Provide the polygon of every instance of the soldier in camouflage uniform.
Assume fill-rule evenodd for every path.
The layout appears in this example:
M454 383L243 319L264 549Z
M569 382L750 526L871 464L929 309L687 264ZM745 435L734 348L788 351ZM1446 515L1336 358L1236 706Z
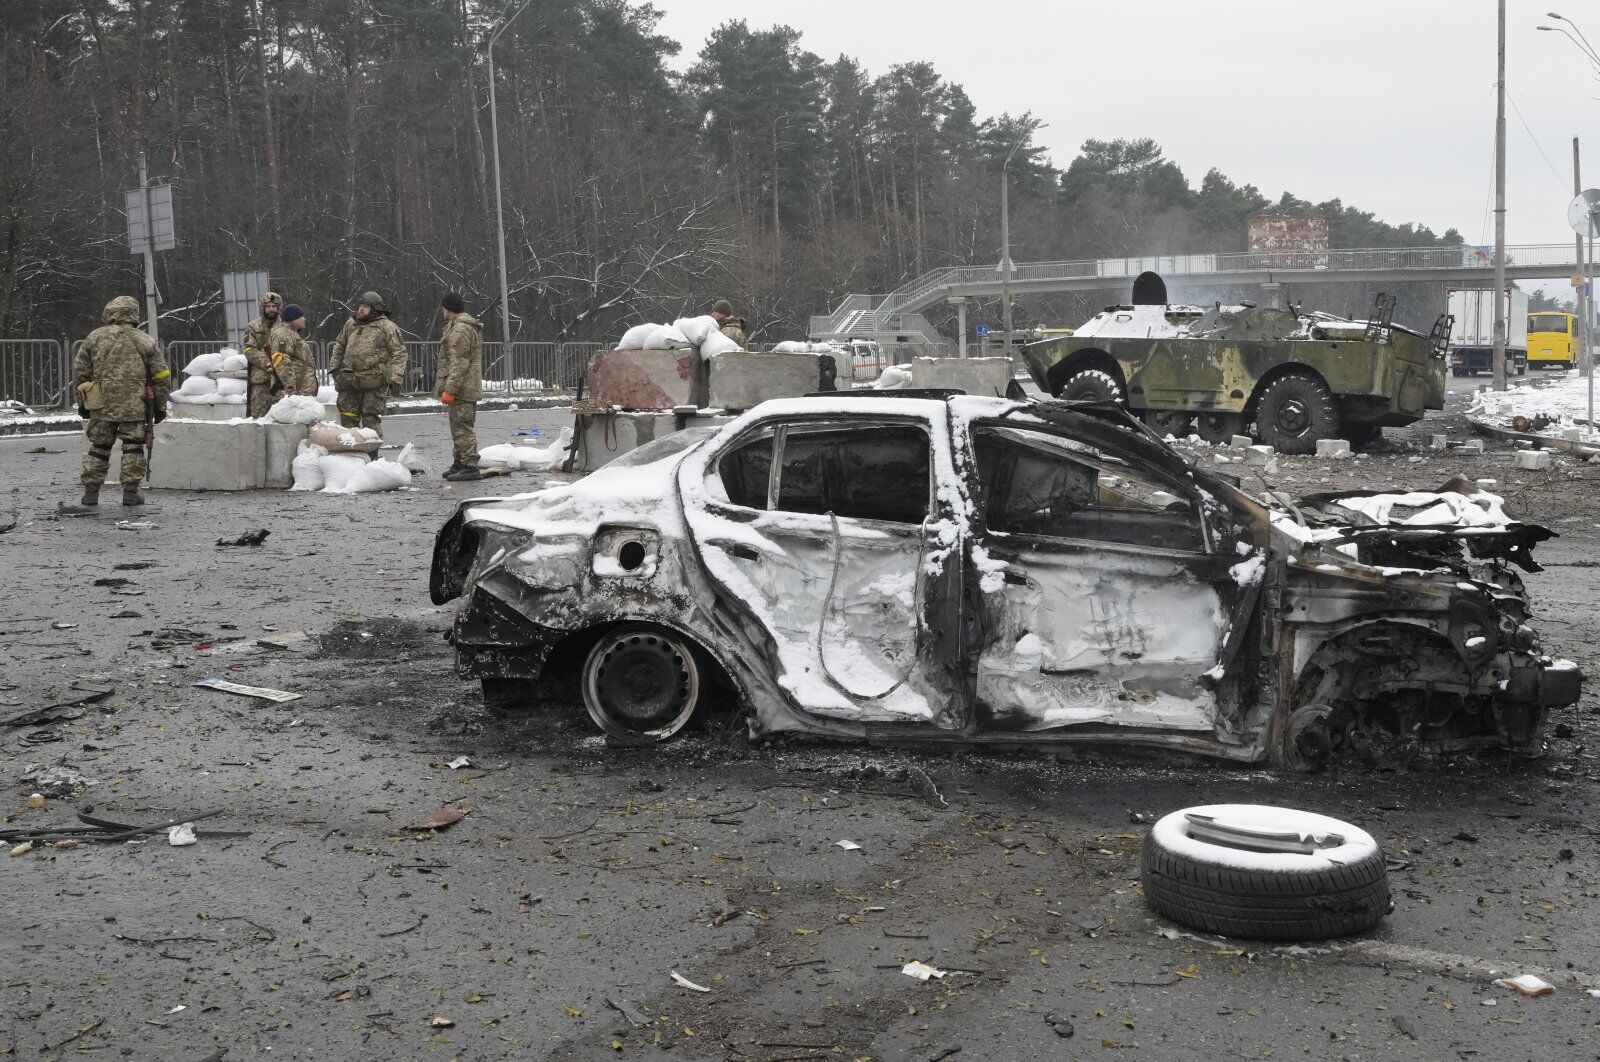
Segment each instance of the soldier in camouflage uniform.
M738 344L740 349L744 348L747 340L745 319L733 317L733 308L729 300L717 300L713 305L710 315L717 321L721 333Z
M92 331L75 355L73 369L79 413L86 421L87 450L82 465L83 505L97 505L100 488L109 474L111 449L120 440L122 450L120 474L124 505L143 505L139 487L148 470L144 433L147 386L153 394L155 422L165 420L171 374L155 341L137 327L140 315L138 303L130 296L119 296L110 301L102 312L103 326Z
M452 480L471 480L480 478L475 423L476 403L481 399L483 356L482 323L464 311L464 300L459 294L452 292L445 295L441 304L445 321L439 342L435 393L446 407L453 448L453 464L442 476Z
M279 323L282 298L278 293L268 291L260 299L261 316L246 325L243 340L243 352L249 364L247 416L254 419L263 416L284 390L284 383L275 371L271 358L270 337L273 328Z
M381 418L389 394L403 387L407 366L407 353L400 330L390 319L381 297L370 290L361 296L355 316L347 321L332 349L329 369L338 391L338 404L341 425L345 427L368 427L381 432Z
M280 321L273 326L268 338L268 346L271 362L288 395L315 396L317 389L315 361L309 346L301 334L306 325L305 314L301 307L292 304L284 308Z

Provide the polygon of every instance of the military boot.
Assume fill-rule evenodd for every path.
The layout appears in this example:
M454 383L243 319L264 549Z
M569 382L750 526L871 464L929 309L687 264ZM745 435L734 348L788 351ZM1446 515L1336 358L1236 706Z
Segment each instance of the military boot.
M451 465L440 475L445 479L452 479L465 467L458 461L453 461Z
M139 490L138 485L132 486L124 486L123 491L122 504L125 506L141 506L145 504L145 500Z
M483 478L481 471L477 466L471 466L463 465L455 474L449 477L454 481L472 481L479 480Z
M89 487L85 486L84 493L80 503L84 506L98 506L100 487Z

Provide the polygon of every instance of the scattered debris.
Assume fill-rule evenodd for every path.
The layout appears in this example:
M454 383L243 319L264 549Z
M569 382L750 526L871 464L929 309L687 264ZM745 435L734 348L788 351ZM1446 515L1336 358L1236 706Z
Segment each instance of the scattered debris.
M453 1019L441 1016L434 1016L429 1023L430 1027L439 1029L452 1028L456 1025Z
M115 525L118 530L133 531L142 531L158 529L159 525L151 521L145 520L118 520Z
M624 1016L632 1026L640 1028L647 1027L652 1024L652 1020L629 1001L613 997L606 997L606 1004Z
M711 989L707 987L700 985L686 978L675 970L671 970L670 975L674 983L686 989L700 993L710 993Z
M123 587L133 585L133 581L129 579L120 577L106 577L93 580L93 586L104 587Z
M915 960L905 964L901 969L902 974L924 981L934 978L943 978L947 975L947 971L939 969L920 961Z
M193 823L223 814L225 809L218 808L201 814L188 815L145 826L136 826L102 819L86 814L79 814L80 826L71 826L10 829L0 826L0 841L13 841L30 840L38 843L72 841L120 842L137 839L164 832L176 826ZM248 837L250 831L196 831L196 837Z
M837 846L847 851L854 851L861 850L862 846L852 841L846 839L842 839L836 842Z
M209 677L191 684L196 687L210 688L242 696L257 698L279 703L300 699L302 694L234 683L218 677Z
M1075 1032L1074 1024L1067 1018L1047 1013L1045 1020L1059 1038L1071 1038Z
M452 806L446 806L427 813L406 828L413 830L443 830L458 822L471 812L469 807L465 809Z
M18 857L25 854L33 848L33 842L30 840L17 845L9 850L9 857Z
M56 621L51 624L52 629L59 630L69 630L77 628L80 625L74 622Z
M84 682L74 683L71 689L80 695L71 699L37 709L30 710L0 721L0 726L31 726L77 718L83 715L83 706L106 699L116 691L114 687Z
M1551 994L1555 991L1555 987L1536 975L1526 974L1515 977L1497 979L1495 983L1512 989L1526 996L1535 997Z
M95 780L89 777L77 768L66 764L49 765L38 763L28 763L25 768L21 781L35 787L39 795L54 799L70 798L76 791L98 784Z
M43 794L36 792L30 794L26 799L27 807L31 809L38 809L44 806L46 799Z
M309 635L303 630L280 633L258 639L256 644L265 648L290 652L302 652L309 642Z
M188 846L197 843L197 838L193 822L185 822L174 826L169 827L167 832L169 845L176 847Z
M472 766L472 762L467 756L462 755L453 760L449 761L446 766L452 770L457 770L463 768Z
M268 529L260 529L255 531L246 533L233 540L221 539L217 540L217 547L260 547L271 533Z

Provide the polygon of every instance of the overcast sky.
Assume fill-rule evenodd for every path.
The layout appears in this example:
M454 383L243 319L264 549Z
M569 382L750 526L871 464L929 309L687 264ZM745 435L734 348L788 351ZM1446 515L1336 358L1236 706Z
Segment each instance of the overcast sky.
M1493 242L1492 174L1496 32L1494 0L1342 0L1339 4L1250 0L1144 0L1140 2L892 0L652 0L664 13L662 31L684 44L678 67L690 65L712 28L733 16L756 28L785 23L803 33L803 46L827 59L849 53L877 76L895 63L925 60L968 91L981 116L1030 110L1050 124L1038 137L1063 168L1085 139L1154 137L1195 186L1211 166L1275 199L1285 189L1314 202L1338 197L1391 223L1421 222L1440 232L1455 226L1468 242ZM1600 90L1577 47L1560 34L1538 31L1552 5L1600 45L1600 6L1589 0L1509 0L1507 22L1507 240L1510 244L1571 241L1564 210L1572 197L1571 140L1577 134L1587 143L1586 187L1600 186Z

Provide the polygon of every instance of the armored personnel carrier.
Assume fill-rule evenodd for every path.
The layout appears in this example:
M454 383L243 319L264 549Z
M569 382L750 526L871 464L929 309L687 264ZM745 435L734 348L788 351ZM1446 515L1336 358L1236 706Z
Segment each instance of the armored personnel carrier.
M1313 453L1319 440L1341 437L1361 446L1378 436L1381 428L1405 426L1422 418L1428 409L1443 409L1450 316L1442 314L1428 336L1393 323L1394 299L1380 294L1372 320L1353 321L1318 312L1266 308L1248 304L1204 307L1168 304L1164 280L1147 272L1135 281L1132 304L1109 306L1069 336L1038 341L1023 348L1026 365L1040 389L1063 399L1092 398L1121 402L1159 433L1183 437L1193 431L1212 443L1247 433L1289 455Z

